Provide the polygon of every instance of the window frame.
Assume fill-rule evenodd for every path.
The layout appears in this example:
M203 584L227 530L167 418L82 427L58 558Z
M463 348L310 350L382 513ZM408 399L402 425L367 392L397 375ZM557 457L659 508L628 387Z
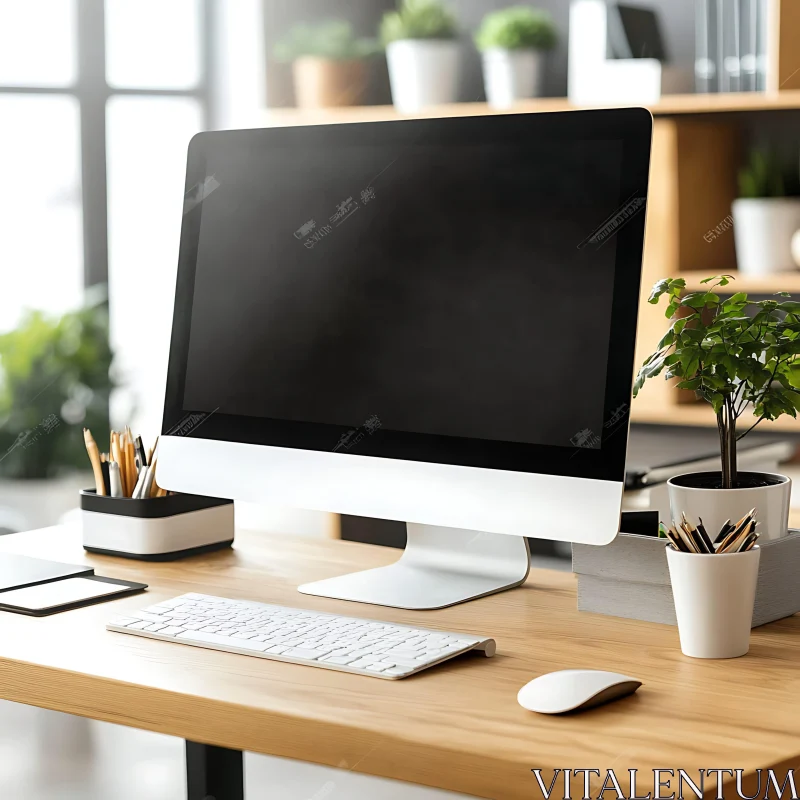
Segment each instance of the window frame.
M217 13L216 0L200 0L200 54L201 72L197 87L187 89L111 88L106 81L105 60L106 53L104 0L77 0L76 40L77 60L77 76L74 84L66 86L0 85L0 94L57 95L75 97L79 106L79 123L81 194L83 238L83 284L85 288L98 284L107 284L109 280L107 177L106 103L112 96L189 97L199 101L205 130L211 128L216 119L217 106L212 88L216 65L213 37Z

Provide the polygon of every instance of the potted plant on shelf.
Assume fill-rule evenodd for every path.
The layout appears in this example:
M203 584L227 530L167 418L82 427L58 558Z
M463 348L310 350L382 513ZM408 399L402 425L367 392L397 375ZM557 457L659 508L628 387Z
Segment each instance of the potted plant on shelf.
M703 281L709 288L685 294L685 279L664 279L655 284L648 301L656 305L664 295L667 299L666 317L673 321L652 355L647 358L635 378L634 397L647 379L663 374L666 379L678 378L677 387L694 391L698 397L711 405L716 415L720 443L721 471L693 473L674 477L668 483L671 512L676 521L684 514L692 520L702 519L707 530L719 530L728 519L737 520L753 508L757 509L761 541L785 537L788 533L788 517L791 481L784 475L739 471L737 467L737 442L764 420L773 420L787 413L795 419L800 408L800 302L789 299L788 292L779 292L776 299L753 301L743 291L723 296L714 290L725 288L733 279L729 276L717 276ZM753 414L744 431L739 429L739 420L748 408Z
M459 44L457 40L457 25L453 13L439 0L402 0L399 8L384 15L380 28L381 39L386 49L393 103L400 113L413 113L425 107L455 102L457 98L459 71Z
M358 105L362 103L368 82L367 59L379 51L379 43L370 39L356 37L349 22L332 20L315 25L300 24L294 27L275 47L276 60L292 63L296 105L300 108L308 109Z
M786 171L782 169L774 155L764 151L754 150L747 165L741 169L738 176L739 196L732 204L737 265L742 274L761 275L797 269L792 255L791 244L793 235L800 227L800 202L797 170Z
M475 42L482 55L484 83L488 104L496 108L508 108L518 100L540 96L544 53L555 46L557 39L555 26L548 12L524 6L517 6L486 14L475 36Z
M63 513L77 506L78 492L87 485L87 460L82 428L89 425L99 438L108 434L109 394L114 385L110 376L112 358L109 343L107 306L103 298L77 311L67 313L59 318L51 318L38 311L29 312L15 330L0 336L0 530L22 530L54 524Z

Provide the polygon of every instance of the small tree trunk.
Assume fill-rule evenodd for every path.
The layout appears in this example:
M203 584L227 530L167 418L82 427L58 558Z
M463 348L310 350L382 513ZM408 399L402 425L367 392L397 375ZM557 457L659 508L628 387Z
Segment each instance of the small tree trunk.
M728 463L728 470L730 478L730 488L738 488L738 482L737 451L736 428L736 417L734 413L733 404L731 403L729 409L729 415L727 428L728 438L728 447L727 451Z
M736 438L736 419L731 399L726 399L717 416L717 422L720 441L720 447L722 474L722 488L726 489L735 488L738 482Z
M728 461L727 457L728 441L725 419L725 410L723 406L717 414L717 422L720 441L721 466L722 478L722 488L728 488L730 478L728 470Z

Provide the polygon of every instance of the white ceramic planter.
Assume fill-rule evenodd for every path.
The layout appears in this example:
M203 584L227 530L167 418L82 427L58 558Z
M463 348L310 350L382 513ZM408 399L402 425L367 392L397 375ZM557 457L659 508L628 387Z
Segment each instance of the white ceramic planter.
M402 113L413 113L426 107L452 103L457 101L460 54L460 46L455 40L403 40L392 42L387 46L386 51L393 102L397 110Z
M760 275L797 270L791 251L792 236L800 227L800 198L741 198L734 200L732 206L737 265L740 272L749 275Z
M791 490L791 480L785 476L777 474L740 472L741 477L752 475L767 477L776 481L774 485L751 488L729 489L698 488L683 485L686 479L694 479L699 476L712 476L720 473L697 473L677 476L667 481L672 519L679 520L683 512L693 525L701 518L712 540L728 518L735 523L752 509L756 509L757 530L764 541L774 540L788 535L788 521Z
M494 108L503 109L511 107L518 100L539 96L541 80L543 56L540 51L530 49L518 50L511 50L499 48L491 48L482 53L484 85L488 104Z
M690 657L718 659L740 657L748 652L760 556L759 546L742 553L701 555L676 551L669 545L667 556L682 653Z

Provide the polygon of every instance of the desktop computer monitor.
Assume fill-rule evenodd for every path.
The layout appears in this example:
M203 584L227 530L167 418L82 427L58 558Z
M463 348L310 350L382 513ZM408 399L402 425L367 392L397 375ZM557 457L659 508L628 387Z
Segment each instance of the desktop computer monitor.
M190 144L163 428L159 446L158 483L167 489L408 522L408 545L397 564L299 587L307 593L408 608L441 607L520 584L528 574L527 536L605 545L617 534L622 496L645 218L652 119L644 108L414 120L200 133Z

